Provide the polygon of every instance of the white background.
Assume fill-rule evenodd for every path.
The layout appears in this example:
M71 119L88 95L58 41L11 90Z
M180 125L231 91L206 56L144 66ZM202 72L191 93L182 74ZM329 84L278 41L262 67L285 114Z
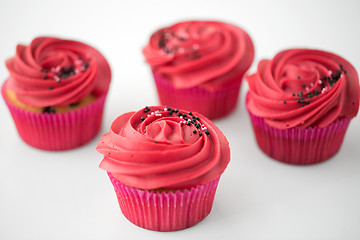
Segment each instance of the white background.
M97 167L103 157L94 150L101 135L107 131L112 121L120 114L157 104L157 95L149 68L145 63L141 51L152 32L159 28L182 20L197 19L219 20L233 23L242 27L250 34L254 42L256 53L251 72L255 70L259 59L271 58L278 52L286 48L297 47L318 48L336 53L344 57L360 71L360 1L251 1L209 1L189 0L175 1L62 1L10 1L0 0L0 82L4 82L8 74L4 61L14 55L17 43L28 44L34 38L41 35L54 36L82 41L94 46L104 54L111 66L113 75L105 111L102 132L86 146L71 151L57 152L41 151L28 146L19 137L4 101L0 100L0 239L200 239L314 239L318 240L341 239L351 240L360 239L360 116L352 120L340 152L327 162L312 166L293 166L279 163L266 157L257 147L244 103L247 84L243 83L238 108L233 114L226 118L215 122L228 138L232 152L231 162L221 179L211 214L204 221L189 229L176 232L162 233L145 230L135 226L125 219L120 210L110 182L105 172Z

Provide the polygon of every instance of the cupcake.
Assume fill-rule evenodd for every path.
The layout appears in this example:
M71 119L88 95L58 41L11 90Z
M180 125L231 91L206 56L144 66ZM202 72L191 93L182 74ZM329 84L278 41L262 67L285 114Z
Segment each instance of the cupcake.
M9 72L9 76L2 86L2 95L11 113L19 134L24 141L34 147L46 150L65 150L80 146L88 142L96 136L100 129L104 104L111 77L110 68L105 58L96 49L80 42L47 37L40 37L33 40L28 46L18 44L15 56L6 61L6 66Z
M155 32L150 38L149 42L143 51L146 61L151 67L157 88L159 98L161 105L167 105L198 112L211 119L221 118L231 113L237 105L239 92L243 76L250 66L254 57L254 49L253 44L249 36L245 31L238 27L227 23L211 21L188 21L178 23L172 26L163 28Z
M211 211L215 193L220 177L230 161L230 151L228 142L220 130L209 120L200 114L166 107L153 106L142 109L136 112L130 112L122 115L113 122L109 132L103 135L97 147L97 151L105 156L99 166L107 172L114 187L121 210L126 218L134 224L143 228L158 231L173 231L188 228L204 219Z
M342 145L343 139L351 119L356 116L359 108L359 94L360 90L358 74L352 65L341 57L325 51L305 49L290 49L279 53L271 60L260 60L256 73L248 77L249 90L246 103L247 109L250 115L257 142L262 151L272 158L282 162L293 164L312 164L324 161L336 154Z

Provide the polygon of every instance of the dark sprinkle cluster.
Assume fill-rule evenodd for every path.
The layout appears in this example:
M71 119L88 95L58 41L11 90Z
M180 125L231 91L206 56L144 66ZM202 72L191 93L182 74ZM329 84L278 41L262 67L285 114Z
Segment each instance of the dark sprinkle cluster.
M301 107L303 107L306 105L304 104L308 104L310 103L309 100L306 99L305 101L305 99L306 95L305 97L302 91L300 92L295 96L299 97L293 100L297 101L300 105L301 103ZM307 94L311 94L310 92ZM286 101L283 102L286 103ZM294 94L293 95L294 97Z
M200 118L197 116L193 115L192 111L187 113L189 114L179 112L179 110L178 109L174 109L167 106L163 109L165 110L159 110L152 112L146 116L148 117L154 114L156 116L162 116L161 113L166 111L172 116L176 116L184 120L179 123L185 124L188 126L194 125L197 128L193 130L194 134L198 132L200 137L201 136L203 135L203 131L206 135L210 135L210 131L203 125L199 122ZM151 110L147 105L144 109L144 113L149 113ZM140 117L141 121L143 121L147 118L144 117Z
M56 113L56 111L54 107L50 106L46 107L45 107L42 112L45 113Z
M167 45L168 41L175 38L179 41L184 41L188 40L184 38L177 35L173 32L170 30L164 30L159 32L160 37L158 43L158 47L163 50L166 54L174 54L179 51L179 46L175 45L171 48ZM183 56L191 60L193 60L201 58L201 56L198 51L198 46L196 47L191 47L184 49L183 50Z
M293 99L298 103L299 103L302 108L306 105L310 104L310 99L328 90L327 84L325 83L328 83L329 87L332 87L340 78L342 73L346 74L346 72L343 68L341 64L340 66L339 64L340 70L336 70L335 72L331 72L330 76L325 76L323 77L319 80L318 81L320 88L319 90L308 91L308 87L304 84L302 84L302 87L305 88L305 92L301 91L296 94L292 92L292 96L295 97L295 96L297 97ZM286 102L284 99L283 103L286 104ZM300 79L300 75L296 78Z
M53 106L46 106L48 107L44 107L42 113L56 113L56 108ZM79 104L79 102L70 104L68 105L72 108L73 108L78 106Z
M150 111L150 107L149 109L147 105L144 110L145 114L146 113Z
M67 66L60 66L52 67L51 69L41 68L40 71L43 75L42 78L45 79L50 79L54 80L59 83L60 83L62 79L65 79L70 77L80 72L84 72L89 68L89 64L88 62L84 62L81 58L78 58L74 63L74 65L66 67ZM50 91L53 88L49 88Z
M81 72L85 72L89 67L89 63L84 61L79 57L78 59L74 61L74 65L68 67L62 66L58 66L50 68L52 69L41 68L40 71L43 75L42 79L52 79L56 81L58 83L60 83L62 79L65 79L70 77ZM56 113L56 109L52 106L48 106L48 107L43 108L43 113ZM77 106L79 102L75 103L68 105L73 108ZM51 87L48 87L48 90L52 90L55 88Z

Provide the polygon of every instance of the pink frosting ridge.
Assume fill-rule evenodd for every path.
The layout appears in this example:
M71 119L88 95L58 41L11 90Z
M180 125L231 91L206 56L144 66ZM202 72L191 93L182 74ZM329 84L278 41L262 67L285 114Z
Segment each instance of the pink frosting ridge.
M271 60L263 60L259 62L257 72L247 78L249 86L249 92L247 100L247 106L250 112L256 116L264 118L265 122L271 126L279 129L312 127L316 126L322 128L327 126L331 123L340 118L352 118L356 116L359 108L359 77L354 67L347 61L339 56L325 51L306 49L289 49L279 53Z
M151 67L153 71L166 76L171 80L176 88L190 88L196 86L201 86L211 91L228 85L242 77L252 63L254 56L254 49L253 44L248 34L240 28L231 24L213 21L188 21L178 23L169 27L162 28L154 33L150 38L149 42L143 50L146 61Z
M92 47L80 42L49 37L40 37L33 40L28 46L22 45L18 45L16 51L16 55L6 61L6 66L10 73L7 84L8 88L16 93L19 100L26 104L39 107L54 106L61 106L76 103L91 93L96 95L100 95L107 92L111 77L110 68L105 58L97 50Z
M109 132L102 136L96 150L105 156L99 167L110 173L123 184L142 189L171 188L185 188L207 183L217 178L222 174L230 160L230 151L228 141L219 129L208 119L197 113L190 114L185 111L172 109L167 107L155 106L133 112L129 112L118 117L112 124ZM184 114L187 116L178 116Z

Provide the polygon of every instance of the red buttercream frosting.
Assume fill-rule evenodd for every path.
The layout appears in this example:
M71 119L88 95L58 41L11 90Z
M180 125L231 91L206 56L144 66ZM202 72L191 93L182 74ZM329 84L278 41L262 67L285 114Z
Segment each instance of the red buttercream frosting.
M185 188L212 181L222 174L230 160L230 151L228 141L219 129L208 119L197 113L190 114L181 110L177 112L168 108L154 106L135 112L130 112L122 115L113 122L109 132L102 136L96 150L105 156L99 167L110 173L123 184L142 189L170 188ZM179 117L179 113L188 115Z
M340 118L352 118L356 116L359 108L359 93L360 91L358 74L352 65L344 59L334 54L325 51L305 49L290 49L279 53L271 60L263 60L259 62L257 72L247 78L249 86L249 92L247 102L247 106L250 112L255 115L264 118L267 124L276 128L282 129L291 128L303 128L316 126L322 128L327 126L331 123Z
M107 92L111 77L110 68L105 58L94 48L83 43L73 41L47 37L40 37L33 40L28 46L18 45L16 51L16 55L6 61L6 66L10 73L7 83L7 88L15 92L19 100L26 104L39 107L54 106L61 106L76 103L91 93L96 95L100 95Z
M225 87L237 80L241 79L252 63L254 56L254 49L253 44L249 36L245 31L238 27L230 24L212 21L189 21L178 23L169 27L163 28L157 31L150 37L150 41L143 50L146 60L153 70L160 74L164 75L170 79L176 88L190 88L196 86L201 86L209 90L215 90L222 87Z

